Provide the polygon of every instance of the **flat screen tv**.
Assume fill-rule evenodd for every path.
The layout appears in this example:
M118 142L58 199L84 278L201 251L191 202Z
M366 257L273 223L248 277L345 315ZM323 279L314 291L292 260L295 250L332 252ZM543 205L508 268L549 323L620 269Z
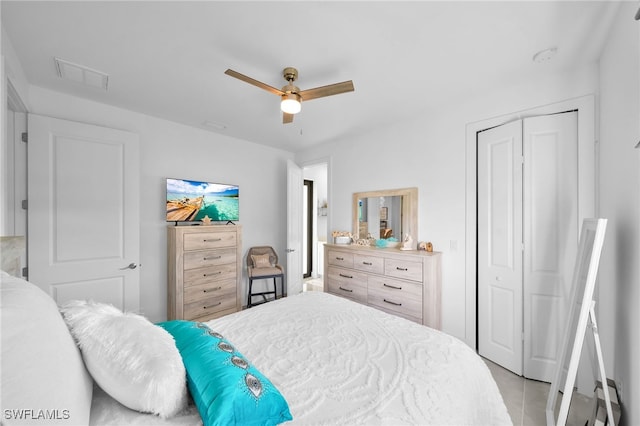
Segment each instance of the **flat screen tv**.
M233 222L239 220L239 186L233 185L180 179L166 178L166 220L172 222L188 222L201 221L206 216L213 221L220 221Z

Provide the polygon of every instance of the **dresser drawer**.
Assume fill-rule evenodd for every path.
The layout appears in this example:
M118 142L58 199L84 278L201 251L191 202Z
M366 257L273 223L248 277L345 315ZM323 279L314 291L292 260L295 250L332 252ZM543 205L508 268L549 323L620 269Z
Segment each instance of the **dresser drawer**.
M384 258L380 257L354 254L353 258L354 268L363 271L371 273L382 274L384 273Z
M211 312L207 313L203 316L191 319L191 321L204 322L209 321L213 319L218 318L237 312L237 310L235 306L233 308L219 311Z
M226 279L235 278L236 276L236 263L230 263L232 264L218 265L196 269L185 270L183 274L184 287L186 287L208 283L214 281L218 281Z
M354 264L354 255L351 253L346 253L341 251L329 250L328 253L328 257L327 261L329 265L340 266L348 268L352 268Z
M378 305L370 304L368 305L374 308L388 313L395 316L402 317L408 320L412 321L421 325L426 325L421 317L416 317L412 316L400 311L395 311Z
M168 280L167 303L167 320L181 319L196 321L205 321L232 313L241 309L241 301L239 297L242 253L241 247L242 233L242 225L188 226L167 225L167 248L168 255L167 276Z
M415 318L422 321L422 286L418 284L386 279L378 277L369 277L367 302L371 305L379 307L383 309Z
M236 249L232 247L232 248L205 250L193 251L184 253L184 264L183 266L185 270L217 265L232 263L236 263Z
M223 247L232 247L236 246L236 232L220 232L212 231L210 232L205 232L189 234L184 235L183 247L185 251Z
M328 285L329 292L355 300L362 303L367 303L367 276L364 274L356 272L352 270L331 267L329 268Z
M236 283L234 279L212 282L186 287L184 291L183 299L185 304L188 304L213 297L224 297L235 294L236 290Z
M205 298L200 299L191 303L185 303L184 308L184 318L187 320L193 320L202 317L211 315L221 311L232 309L236 307L236 297L235 290L230 292Z
M423 264L422 262L402 260L386 258L384 268L385 275L393 277L411 280L421 282L423 281Z

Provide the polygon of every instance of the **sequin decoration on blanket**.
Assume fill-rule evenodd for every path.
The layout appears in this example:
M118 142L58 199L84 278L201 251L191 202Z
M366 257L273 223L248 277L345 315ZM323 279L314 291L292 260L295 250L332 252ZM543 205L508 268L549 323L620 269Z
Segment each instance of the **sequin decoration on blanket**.
M292 419L287 402L277 388L238 351L231 342L202 323L178 320L156 324L169 332L174 338L186 369L188 386L205 426L234 424L253 425L274 425Z

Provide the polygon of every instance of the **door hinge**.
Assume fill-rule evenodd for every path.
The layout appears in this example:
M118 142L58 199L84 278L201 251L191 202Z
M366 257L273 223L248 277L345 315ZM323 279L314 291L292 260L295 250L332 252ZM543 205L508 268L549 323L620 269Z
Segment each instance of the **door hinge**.
M28 267L23 267L22 270L22 276L26 278L28 277Z
M521 340L524 341L525 339L525 337L524 330L521 334Z
M21 134L21 138L22 142L23 142L27 143L28 141L28 133L26 132L22 132Z
M22 200L21 203L21 207L23 210L27 210L28 208L28 200Z

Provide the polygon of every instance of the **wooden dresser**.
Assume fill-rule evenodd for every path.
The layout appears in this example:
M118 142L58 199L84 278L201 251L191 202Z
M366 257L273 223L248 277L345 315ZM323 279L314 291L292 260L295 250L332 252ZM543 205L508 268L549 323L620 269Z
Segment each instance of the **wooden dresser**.
M396 248L379 248L366 246L325 244L325 268L324 291L356 301L428 326L437 329L441 328L441 252L403 251Z
M204 321L241 310L241 225L213 225L211 226L168 226L168 320L179 319Z

